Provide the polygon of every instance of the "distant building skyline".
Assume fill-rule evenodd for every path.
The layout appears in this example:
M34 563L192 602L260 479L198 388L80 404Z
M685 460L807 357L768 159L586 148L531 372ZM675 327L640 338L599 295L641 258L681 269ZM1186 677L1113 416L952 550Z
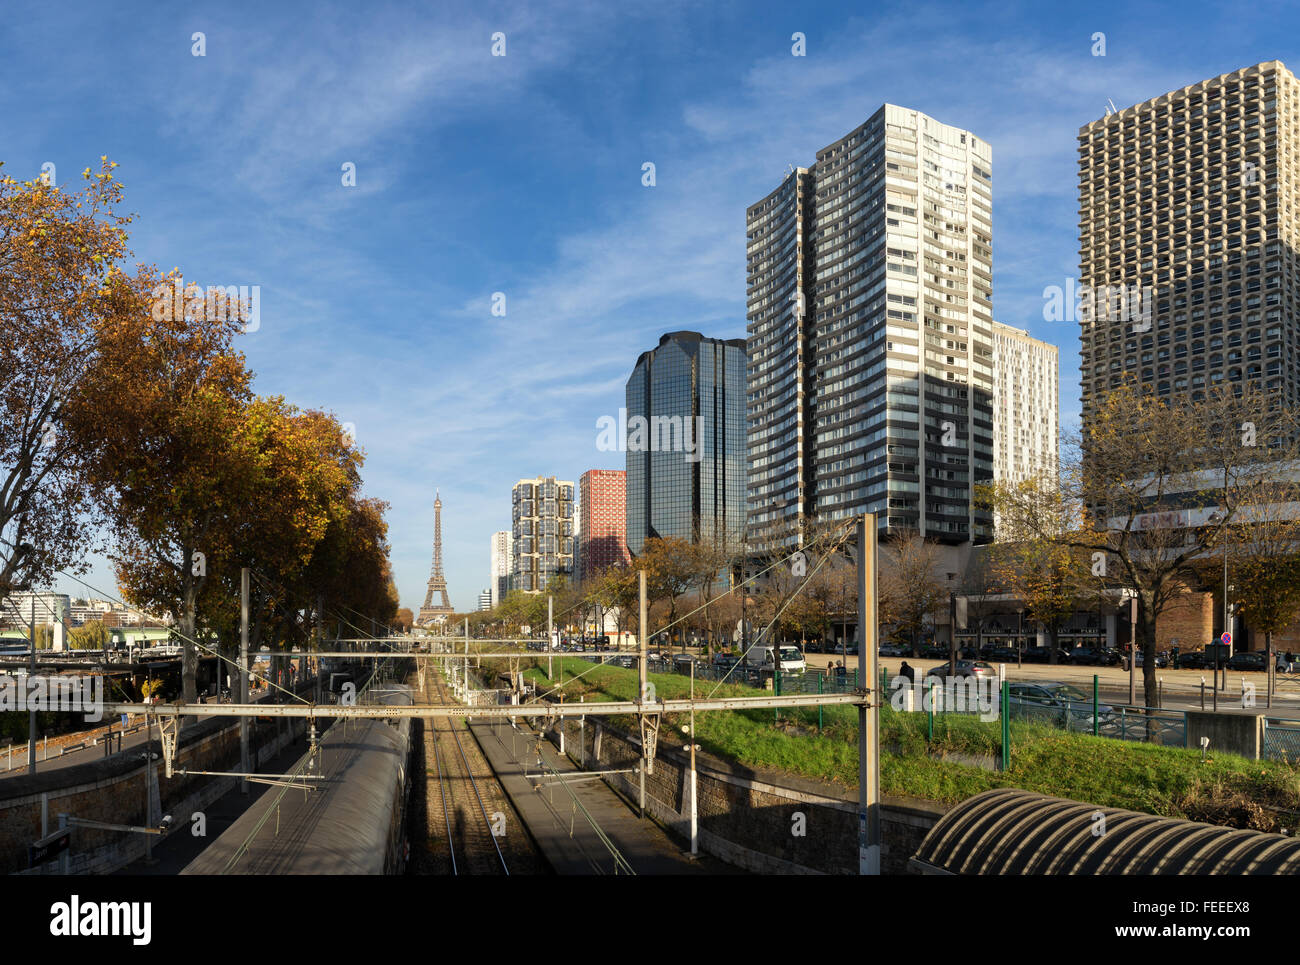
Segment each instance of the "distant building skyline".
M498 605L504 598L508 590L508 583L513 567L513 538L511 530L494 532L491 538L490 561L490 579L489 588L492 606Z

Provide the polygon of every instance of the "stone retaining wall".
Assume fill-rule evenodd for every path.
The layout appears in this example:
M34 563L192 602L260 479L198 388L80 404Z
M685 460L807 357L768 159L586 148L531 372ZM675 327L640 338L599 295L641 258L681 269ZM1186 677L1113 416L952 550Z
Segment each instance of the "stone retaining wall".
M701 754L697 756L698 820L700 848L727 862L754 872L774 874L857 874L857 792L787 774L757 771ZM882 805L882 873L909 874L907 864L926 834L948 808L931 802L886 798ZM583 724L572 718L563 721L565 753L587 769L616 770L636 767L640 754L640 737L609 726L596 717ZM647 810L661 823L689 838L689 754L659 745L652 774L646 776ZM639 799L639 777L636 773L609 775L606 780L633 803ZM558 725L551 738L559 742Z
M59 813L107 823L139 825L155 823L168 813L174 818L169 833L190 833L190 817L229 790L237 779L199 776L164 778L160 741L156 737L150 746L159 759L151 761L153 821L146 819L144 747L100 760L29 775L15 775L0 780L0 873L26 872L28 845L59 827ZM215 716L182 728L175 768L216 771L237 769L239 754L239 721ZM144 855L146 843L144 834L74 827L71 833L69 871L82 875L112 872ZM249 744L259 765L274 757L305 732L306 720L288 718L253 722Z

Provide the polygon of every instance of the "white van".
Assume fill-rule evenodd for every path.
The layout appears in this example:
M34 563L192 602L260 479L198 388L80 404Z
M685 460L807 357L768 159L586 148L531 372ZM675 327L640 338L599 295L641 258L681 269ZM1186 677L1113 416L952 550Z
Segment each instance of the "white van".
M801 674L806 671L806 664L804 656L797 647L790 645L780 645L780 669L782 674L794 673ZM751 665L756 665L763 669L772 670L774 661L774 646L755 646L750 649L748 659Z

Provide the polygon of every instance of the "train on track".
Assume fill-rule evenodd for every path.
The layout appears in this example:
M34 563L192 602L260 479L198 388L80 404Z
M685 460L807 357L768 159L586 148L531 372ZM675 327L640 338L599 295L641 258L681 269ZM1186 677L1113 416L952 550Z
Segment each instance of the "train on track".
M403 874L409 854L405 822L411 790L411 719L389 721L364 719L338 720L326 732L319 744L320 762L303 773L320 773L324 779L299 782L311 786L273 786L181 872L189 875L246 874ZM381 703L408 705L414 702L409 686L387 683L373 695Z

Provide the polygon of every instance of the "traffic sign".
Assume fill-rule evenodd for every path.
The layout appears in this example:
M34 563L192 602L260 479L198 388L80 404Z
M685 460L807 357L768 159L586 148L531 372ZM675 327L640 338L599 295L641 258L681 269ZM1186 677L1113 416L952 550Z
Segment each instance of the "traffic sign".
M1232 634L1229 632L1224 632L1221 636L1222 643L1226 645L1230 645L1232 641Z
M69 849L71 827L64 827L33 843L28 849L28 865L29 869L46 862Z

